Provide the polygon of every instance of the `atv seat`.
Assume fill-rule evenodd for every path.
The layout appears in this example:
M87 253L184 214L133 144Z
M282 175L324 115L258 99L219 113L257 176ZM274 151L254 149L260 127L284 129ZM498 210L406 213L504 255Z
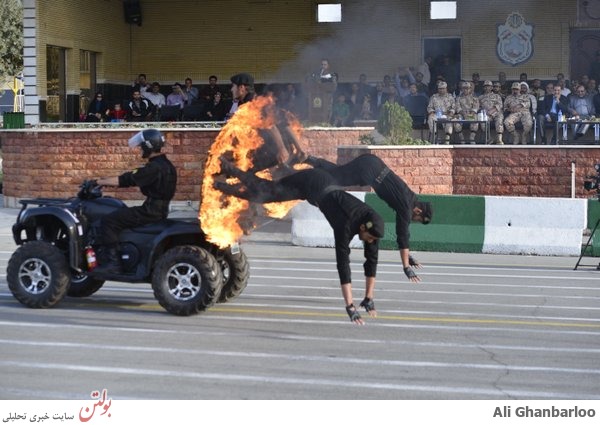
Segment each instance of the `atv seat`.
M157 222L129 229L130 231L138 233L153 234L158 234L162 232L169 227L175 224L175 220L169 219L164 219Z

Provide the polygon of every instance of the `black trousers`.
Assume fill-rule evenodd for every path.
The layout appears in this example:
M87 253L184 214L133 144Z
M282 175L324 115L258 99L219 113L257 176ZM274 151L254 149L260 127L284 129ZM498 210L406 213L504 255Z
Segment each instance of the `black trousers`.
M141 226L159 221L167 217L169 201L147 201L141 206L119 209L105 216L101 220L101 228L98 243L102 245L111 246L117 246L120 234L123 230L136 227Z

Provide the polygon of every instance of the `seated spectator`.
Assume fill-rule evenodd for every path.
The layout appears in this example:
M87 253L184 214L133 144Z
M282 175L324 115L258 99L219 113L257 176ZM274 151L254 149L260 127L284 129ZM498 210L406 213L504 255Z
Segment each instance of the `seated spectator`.
M595 79L589 79L589 80L586 87L588 95L593 96L594 96L599 93L597 86L597 84Z
M539 127L541 138L541 143L546 144L547 142L545 129L549 127L553 128L554 140L555 144L557 140L556 127L555 123L557 123L559 112L565 116L568 114L568 101L567 97L561 94L561 87L552 85L554 93L545 95L544 99L538 108L538 120L540 124Z
M542 101L545 95L545 91L542 87L542 83L540 79L534 79L531 84L530 89L530 94L534 95L538 101Z
M531 114L531 101L528 95L521 94L521 83L517 82L514 82L511 87L512 92L511 95L507 96L504 102L504 110L508 115L504 121L504 126L511 135L513 144L517 145L520 143L527 144L528 140L533 124L533 120ZM521 122L523 129L522 135L517 131L516 126L517 122Z
M132 95L132 99L127 105L127 121L148 121L152 118L154 111L154 107L152 103L148 100L142 97L139 90L135 90Z
M500 94L496 92L493 92L493 83L487 79L483 84L484 92L479 98L481 108L485 110L489 120L494 123L497 138L494 144L503 144L504 118L503 105L503 100ZM498 90L500 87L498 84Z
M409 87L409 95L405 96L402 100L403 105L410 115L413 121L413 126L416 127L423 125L425 123L427 115L427 107L429 100L427 96L423 93L418 91L417 84L412 82Z
M369 94L365 94L363 97L361 108L358 118L358 119L363 120L373 120L374 116L373 115L371 98Z
M108 114L108 118L112 122L122 122L126 120L127 116L127 111L125 111L122 107L121 103L115 103L113 107L113 109L109 110Z
M160 84L157 82L153 82L151 86L151 90L145 93L144 98L150 100L154 106L157 112L166 104L166 100L164 95L160 91Z
M433 136L435 127L437 124L436 120L438 116L449 119L453 118L455 113L455 101L453 96L448 91L448 87L447 83L443 81L438 81L438 92L429 99L427 110L428 116L427 120L430 133ZM444 128L445 134L444 143L449 144L451 135L453 131L452 123L445 123ZM437 143L434 139L432 142Z
M85 120L87 122L102 122L106 121L107 113L109 109L107 102L103 98L102 93L98 92L95 97L90 103Z
M350 117L350 106L346 102L346 97L343 93L339 93L336 102L334 102L332 109L332 113L331 122L334 126L339 127L345 126L349 125L348 121Z
M471 82L463 82L461 85L461 90L460 95L456 98L455 111L459 118L470 120L474 120L479 110L479 99L473 95L473 86ZM469 144L475 144L476 133L479 127L479 123L472 123L468 125L470 130L469 137ZM454 123L454 132L459 135L459 140L461 144L465 143L463 132L463 125L460 123Z
M187 98L186 94L183 91L182 87L180 83L175 83L172 87L172 91L167 97L166 101L166 105L171 106L178 105L182 110L185 105Z
M570 116L578 120L588 120L595 115L595 110L592 99L587 93L584 85L581 84L577 86L573 95L569 96L569 104L568 108ZM589 124L576 124L574 130L574 139L576 140L585 135L589 128Z
M534 95L530 93L529 86L526 82L520 81L521 86L520 93L529 97L531 105L530 110L532 117L536 117L537 115L537 99Z
M207 104L206 116L208 121L224 121L231 107L230 102L223 100L220 92L216 92L212 101Z

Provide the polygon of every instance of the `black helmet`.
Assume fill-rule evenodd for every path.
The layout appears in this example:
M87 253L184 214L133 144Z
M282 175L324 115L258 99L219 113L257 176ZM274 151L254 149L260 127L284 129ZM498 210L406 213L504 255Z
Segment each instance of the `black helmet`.
M137 134L130 138L128 142L129 146L133 148L139 146L142 148L143 153L142 158L147 158L154 152L160 152L162 147L164 146L165 141L164 137L161 132L155 129L147 129L137 133Z

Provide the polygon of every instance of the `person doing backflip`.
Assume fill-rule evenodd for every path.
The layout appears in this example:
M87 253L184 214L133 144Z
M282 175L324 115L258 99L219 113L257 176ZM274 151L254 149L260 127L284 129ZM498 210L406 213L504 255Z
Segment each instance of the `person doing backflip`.
M364 321L354 305L352 291L350 263L349 257L351 241L356 234L364 243L364 251L365 297L360 304L371 317L377 317L373 299L378 258L378 240L384 235L384 223L382 218L370 207L335 184L331 175L322 169L309 169L293 173L276 181L259 178L254 173L240 170L222 157L221 162L222 172L239 179L241 183L233 184L216 181L214 187L224 193L258 203L280 202L298 199L304 199L321 210L334 232L337 268L347 313L353 323L363 325Z
M316 168L322 168L332 175L336 184L344 187L353 186L369 186L373 188L376 194L396 212L396 228L397 242L404 271L410 282L419 282L420 279L411 267L421 268L421 264L410 255L409 246L410 233L409 226L411 221L427 224L431 221L433 213L431 203L419 201L417 196L399 176L390 170L380 158L371 154L364 154L344 165L339 166L324 159L309 156L305 162Z
M160 131L153 129L145 129L129 139L128 143L131 148L141 148L143 158L149 160L145 165L117 176L97 179L97 184L101 186L132 187L137 185L146 198L142 205L128 208L120 208L102 218L98 243L106 252L105 258L94 271L95 274L118 274L122 271L118 251L119 234L125 229L131 228L159 221L167 217L169 209L169 204L175 193L177 178L176 169L166 156L161 150L164 145L164 138Z

